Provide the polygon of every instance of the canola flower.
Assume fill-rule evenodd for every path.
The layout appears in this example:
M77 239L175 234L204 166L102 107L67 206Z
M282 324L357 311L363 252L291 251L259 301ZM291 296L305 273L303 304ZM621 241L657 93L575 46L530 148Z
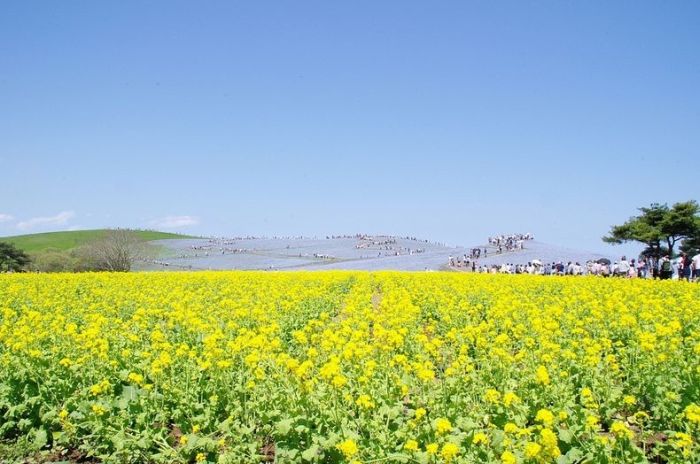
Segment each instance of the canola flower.
M435 422L435 428L438 435L449 433L452 429L452 426L449 420L445 418L438 418Z
M279 462L343 463L378 462L473 463L545 463L580 455L592 462L700 462L700 308L700 286L685 283L583 278L542 279L536 276L469 275L448 273L352 272L294 273L206 272L196 273L0 275L0 461L7 460L1 451L23 442L28 456L47 448L77 450L103 462L260 462L273 456Z
M358 447L355 441L351 439L347 439L336 445L337 449L341 451L343 455L347 458L354 456L359 452Z

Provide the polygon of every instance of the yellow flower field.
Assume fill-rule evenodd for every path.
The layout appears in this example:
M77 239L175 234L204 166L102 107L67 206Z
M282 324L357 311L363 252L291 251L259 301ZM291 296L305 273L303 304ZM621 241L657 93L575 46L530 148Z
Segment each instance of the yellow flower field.
M700 462L700 286L681 282L442 273L354 272L300 273L213 272L49 275L0 275L0 461L94 460L99 462L346 463L537 463Z

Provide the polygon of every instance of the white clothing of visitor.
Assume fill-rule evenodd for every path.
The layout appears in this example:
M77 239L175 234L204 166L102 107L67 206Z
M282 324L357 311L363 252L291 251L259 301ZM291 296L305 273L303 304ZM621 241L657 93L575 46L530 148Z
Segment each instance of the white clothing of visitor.
M700 282L700 253L698 253L691 258L691 263L692 273L691 277L693 281L698 282Z

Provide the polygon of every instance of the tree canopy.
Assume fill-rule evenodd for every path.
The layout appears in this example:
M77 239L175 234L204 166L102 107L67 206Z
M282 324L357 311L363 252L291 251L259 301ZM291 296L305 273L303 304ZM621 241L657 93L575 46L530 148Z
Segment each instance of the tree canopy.
M700 207L695 199L690 201L674 203L670 208L667 204L652 203L649 207L639 207L640 215L631 217L628 221L620 225L614 225L607 236L603 237L603 241L613 244L619 244L632 241L643 243L646 247L642 254L657 258L667 254L673 257L675 245L682 241L691 242L698 239L700 235Z
M99 240L89 243L76 251L80 261L79 266L86 270L92 270L116 272L126 272L130 271L134 262L147 256L147 247L134 231L125 229L110 230Z
M0 242L0 272L21 272L30 262L30 258L25 252L15 247L13 244L5 242Z

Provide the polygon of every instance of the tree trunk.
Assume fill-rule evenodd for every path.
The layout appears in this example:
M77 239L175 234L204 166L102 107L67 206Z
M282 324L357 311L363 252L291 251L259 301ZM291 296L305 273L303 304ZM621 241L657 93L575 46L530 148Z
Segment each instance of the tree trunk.
M675 244L675 242L672 242L670 237L667 237L666 239L668 247L668 254L670 259L673 259L674 255L673 252L673 248Z

